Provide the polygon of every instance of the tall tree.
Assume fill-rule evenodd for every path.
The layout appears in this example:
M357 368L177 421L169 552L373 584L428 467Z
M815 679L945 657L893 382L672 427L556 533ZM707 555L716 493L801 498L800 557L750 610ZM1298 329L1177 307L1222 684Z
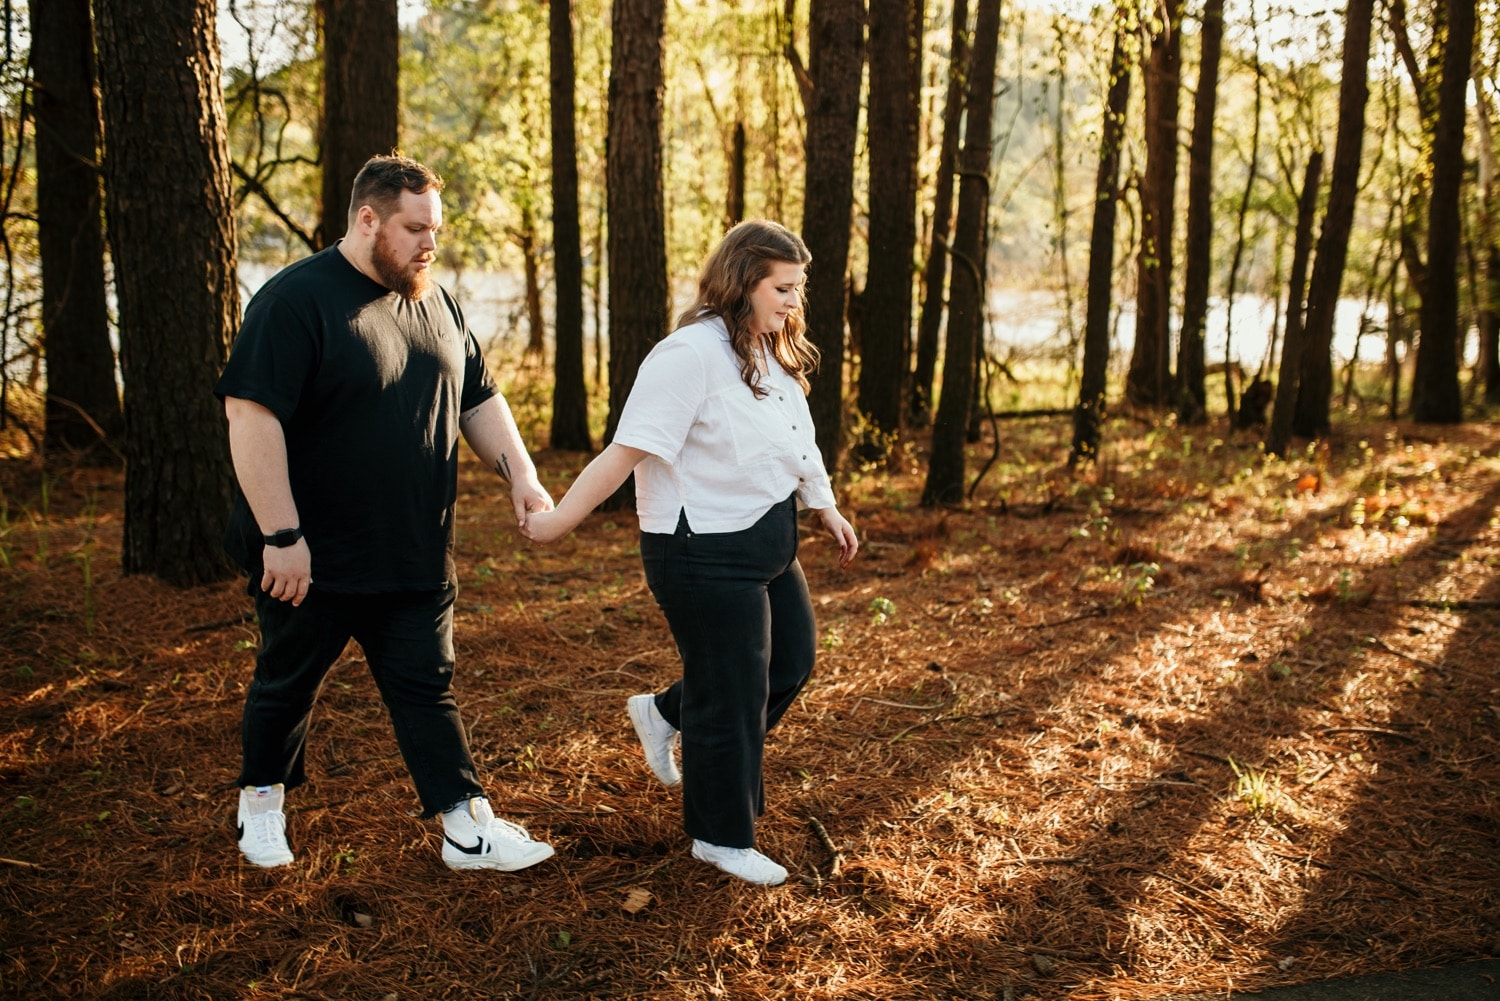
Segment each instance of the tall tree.
M1327 203L1308 289L1305 325L1305 346L1292 426L1293 433L1313 438L1330 428L1329 401L1333 381L1332 346L1335 312L1342 282L1357 195L1366 103L1373 0L1349 0L1345 12L1345 32L1335 146Z
M1420 317L1420 332L1411 405L1414 420L1429 423L1460 423L1463 417L1459 380L1458 253L1460 226L1460 191L1465 166L1463 151L1467 111L1466 103L1475 30L1476 0L1448 0L1443 66L1430 159L1431 177L1426 274Z
M652 345L667 332L669 295L666 260L661 137L664 83L662 41L665 22L665 0L615 0L612 6L612 39L609 90L607 164L609 367L609 410L604 441L611 442L640 364ZM630 503L629 482L608 503L614 507Z
M869 207L868 256L859 376L859 407L876 437L860 444L869 459L883 451L884 442L899 432L903 406L903 389L909 357L916 222L915 202L920 110L920 73L923 8L922 0L870 0L868 125L869 159Z
M986 290L984 249L989 200L995 75L998 46L1000 0L978 0L972 62L967 88L964 145L960 160L960 192L953 247L954 259L941 395L933 430L930 466L921 501L924 506L961 502L964 495L965 463L964 450L975 377L975 351L982 332Z
M238 319L234 209L231 198L214 0L96 0L105 145L104 174L110 245L115 268L124 392L126 483L123 561L125 573L149 573L183 586L223 578L232 573L220 542L234 493L224 414L209 389L225 361Z
M552 148L552 213L555 313L554 393L550 441L552 448L586 451L591 448L584 363L582 259L575 118L575 72L571 0L549 0L550 104Z
M1484 81L1476 79L1476 130L1477 136L1476 233L1477 253L1480 258L1479 290L1477 294L1476 323L1479 334L1479 376L1483 379L1485 401L1491 405L1500 404L1500 228L1500 190L1496 184L1496 156L1491 104Z
M322 219L319 231L321 247L334 243L345 233L350 193L354 178L369 156L391 153L398 143L398 109L399 29L397 0L318 0L324 49L324 77L322 139Z
M116 438L122 423L113 349L109 338L104 269L104 240L98 157L100 123L95 87L94 37L88 0L52 0L30 3L31 57L36 125L37 223L43 278L42 326L44 331L47 375L45 440L48 450L78 450L99 458L108 455L99 437Z
M953 0L948 67L949 76L944 108L932 214L930 243L923 276L923 301L918 324L915 368L910 393L909 414L914 423L925 425L930 421L932 394L948 278L948 243L952 223L954 175L960 136L969 45L967 0Z
M860 84L864 61L864 0L811 0L809 15L809 57L805 67L793 42L789 41L785 53L798 80L806 116L804 210L801 234L812 256L807 294L808 335L821 354L820 368L811 376L809 403L823 460L830 471L837 467L842 436L843 372L846 337L845 314L847 272ZM787 0L786 21L791 24L794 0Z
M1173 273L1173 242L1178 143L1177 139L1180 83L1182 0L1163 0L1158 16L1165 16L1153 28L1144 75L1144 124L1146 144L1146 163L1140 186L1141 240L1137 261L1137 306L1133 349L1126 380L1126 396L1133 404L1151 406L1167 403L1171 389L1171 356L1170 297Z
M1110 76L1101 132L1089 256L1084 343L1079 400L1074 413L1074 428L1069 464L1074 466L1097 459L1101 442L1106 397L1116 220L1119 194L1119 179L1131 82L1129 41L1132 34L1131 17L1122 3L1115 8L1115 29L1109 70Z
M1212 256L1212 165L1220 63L1224 23L1224 0L1206 0L1203 12L1198 84L1195 98L1192 134L1188 160L1188 196L1183 309L1177 368L1178 416L1183 423L1198 424L1206 419L1205 355L1204 334Z
M1289 442L1295 403L1298 395L1305 347L1304 300L1308 259L1311 251L1312 231L1323 161L1322 150L1313 151L1306 168L1302 191L1299 201L1292 262L1288 284L1285 330L1271 420L1265 448L1271 454L1285 458Z

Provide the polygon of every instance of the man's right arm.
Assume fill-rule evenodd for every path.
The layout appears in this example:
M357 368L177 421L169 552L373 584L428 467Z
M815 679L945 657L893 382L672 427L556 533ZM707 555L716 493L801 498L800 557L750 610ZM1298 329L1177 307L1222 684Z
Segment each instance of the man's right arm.
M280 420L270 409L252 401L230 396L225 398L231 454L236 475L250 509L263 534L301 527L290 485L285 437ZM260 588L273 597L300 606L312 582L310 574L311 558L306 539L300 539L290 547L265 547L263 555L264 572Z

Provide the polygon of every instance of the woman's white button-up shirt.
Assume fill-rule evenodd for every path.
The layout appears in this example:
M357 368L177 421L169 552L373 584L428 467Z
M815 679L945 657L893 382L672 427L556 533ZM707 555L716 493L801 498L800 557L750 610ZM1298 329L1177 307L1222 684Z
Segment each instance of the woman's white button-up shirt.
M635 469L637 508L642 532L672 534L683 511L694 533L734 532L750 527L774 505L796 492L800 508L834 508L836 501L818 449L807 400L798 382L771 356L759 384L768 392L759 399L744 381L725 326L718 317L710 317L678 329L656 344L642 363L612 441L650 453Z

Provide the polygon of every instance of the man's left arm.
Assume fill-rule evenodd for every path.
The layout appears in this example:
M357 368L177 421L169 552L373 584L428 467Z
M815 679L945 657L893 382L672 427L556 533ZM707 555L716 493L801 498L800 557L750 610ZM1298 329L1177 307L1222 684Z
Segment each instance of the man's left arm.
M521 439L520 433L510 409L503 396L497 393L479 405L462 413L459 420L460 429L468 445L483 462L509 484L518 525L524 525L528 512L551 510L554 505L551 496L539 483L535 467Z

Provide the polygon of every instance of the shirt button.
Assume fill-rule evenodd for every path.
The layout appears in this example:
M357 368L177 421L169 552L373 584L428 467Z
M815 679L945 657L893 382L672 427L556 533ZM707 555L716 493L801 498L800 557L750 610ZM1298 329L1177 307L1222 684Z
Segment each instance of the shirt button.
M792 430L796 430L797 428L797 426L796 425L792 425L791 428Z
M807 455L803 453L802 457L803 461L807 459Z

